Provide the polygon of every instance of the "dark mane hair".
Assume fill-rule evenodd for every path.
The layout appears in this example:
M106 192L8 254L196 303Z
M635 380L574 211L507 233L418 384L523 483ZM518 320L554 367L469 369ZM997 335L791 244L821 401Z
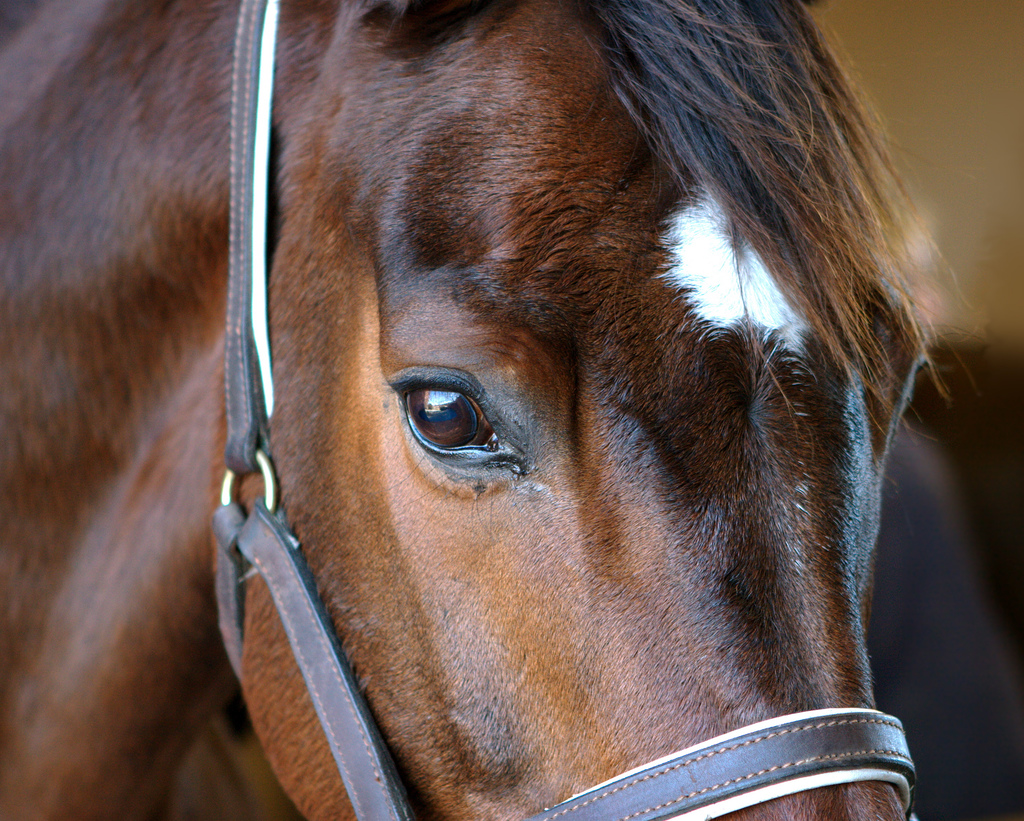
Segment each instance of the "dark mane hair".
M812 329L838 363L858 372L874 390L885 382L887 331L908 338L917 350L923 337L908 304L909 265L904 226L913 214L876 128L854 94L804 5L796 0L586 0L604 31L604 51L615 89L660 159L686 188L695 186L715 198L730 218L735 239L747 242L760 254L785 292L801 307Z

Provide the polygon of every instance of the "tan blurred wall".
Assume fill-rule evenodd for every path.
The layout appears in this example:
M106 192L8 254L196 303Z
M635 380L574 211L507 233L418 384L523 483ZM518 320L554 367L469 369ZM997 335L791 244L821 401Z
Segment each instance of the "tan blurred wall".
M946 310L940 324L999 339L1024 350L1024 0L825 0L816 7L816 15L841 51L891 133L897 160L916 199L930 223L940 255L939 274Z

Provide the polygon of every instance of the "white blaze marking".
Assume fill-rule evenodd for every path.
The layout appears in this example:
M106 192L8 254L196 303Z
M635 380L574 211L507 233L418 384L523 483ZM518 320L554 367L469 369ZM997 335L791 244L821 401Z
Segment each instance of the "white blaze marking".
M786 299L758 255L746 244L735 246L729 235L725 216L717 204L707 199L677 213L672 219L664 240L672 258L672 266L663 276L685 293L698 317L714 325L725 328L736 326L745 319L767 330L778 331L790 347L798 347L807 325Z

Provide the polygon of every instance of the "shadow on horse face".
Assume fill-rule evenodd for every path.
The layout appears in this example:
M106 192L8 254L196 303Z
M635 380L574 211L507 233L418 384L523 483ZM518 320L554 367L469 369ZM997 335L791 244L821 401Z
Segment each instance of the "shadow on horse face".
M573 7L531 0L445 14L343 11L321 75L301 102L301 127L282 123L281 220L270 305L278 399L272 432L286 510L375 713L423 817L518 819L617 773L720 732L785 712L872 702L863 638L883 453L912 357L910 340L890 340L896 376L880 395L831 355L782 290L769 281L796 324L771 328L753 306L733 319L708 319L708 293L673 270L689 252L672 246L672 221L701 218L722 228L718 244L749 304L764 293L742 290L753 274L712 195L666 170L613 90L596 46L600 32ZM348 814L343 790L264 588L252 584L246 625L245 696L275 768L303 811L316 818ZM748 818L901 816L888 786L825 789L746 811Z

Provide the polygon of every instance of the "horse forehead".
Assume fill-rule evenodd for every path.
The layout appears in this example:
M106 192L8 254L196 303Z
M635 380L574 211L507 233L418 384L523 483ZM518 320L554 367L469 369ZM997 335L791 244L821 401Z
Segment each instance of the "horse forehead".
M765 332L775 332L791 348L799 350L808 324L781 289L757 253L745 242L731 233L723 210L711 199L706 197L692 204L677 209L669 218L661 239L669 258L669 264L660 277L671 287L675 288L699 320L713 327L723 329L734 328L746 322Z
M774 346L780 343L793 354L802 355L811 328L800 310L786 294L755 250L730 229L728 217L713 199L705 195L691 195L674 205L651 210L640 223L623 229L613 249L598 241L576 246L582 258L569 265L575 272L565 279L546 280L541 287L552 304L565 304L566 291L574 294L579 304L570 307L578 334L596 336L602 347L621 347L612 343L612 337L622 338L621 327L625 320L632 329L625 337L641 347L700 344L709 331L733 332L737 341L759 339ZM535 282L529 272L517 271L505 282L506 298L514 303L532 289L522 287L522 279ZM683 328L695 333L685 343L677 332Z

